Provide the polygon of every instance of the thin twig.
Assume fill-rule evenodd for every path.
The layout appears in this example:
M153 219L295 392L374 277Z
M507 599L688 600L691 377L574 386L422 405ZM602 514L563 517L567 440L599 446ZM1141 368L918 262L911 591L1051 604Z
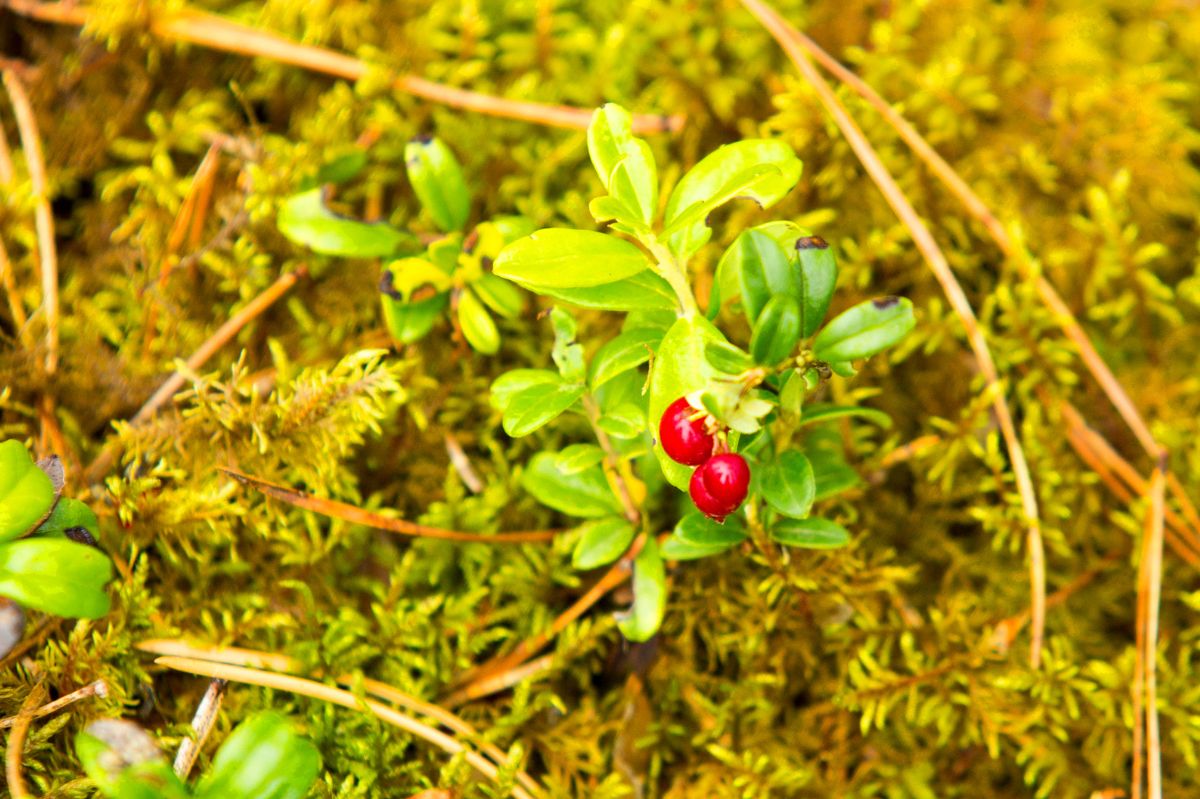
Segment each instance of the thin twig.
M187 370L194 371L202 367L217 351L231 340L248 324L264 312L296 284L308 272L304 266L283 275L230 318L197 349L186 361ZM150 418L183 387L189 377L187 372L177 371L169 377L132 418L130 423L134 426L140 425ZM114 441L109 444L89 467L86 475L88 482L93 482L103 476L112 465L118 455L118 444Z
M466 487L474 494L480 494L484 489L484 484L475 471L471 462L458 440L451 432L447 431L444 435L444 444L452 465Z
M305 510L402 535L478 543L539 543L551 541L560 531L552 530L523 531L485 534L431 527L400 519L391 518L348 504L325 498L312 497L303 491L269 482L228 467L217 467L236 481L274 498Z
M466 702L473 701L511 688L517 684L548 670L553 666L555 656L551 654L537 658L505 672L476 680L464 688L448 696L444 701L449 707L456 707Z
M934 273L965 331L986 385L985 392L990 393L994 412L1008 451L1027 527L1027 547L1029 551L1032 614L1030 660L1034 668L1039 667L1044 633L1045 605L1045 564L1037 501L1028 465L987 343L970 303L952 271L941 249L870 143L809 59L798 38L799 32L761 0L742 0L743 4L775 38L812 88L893 210L909 230L915 243Z
M14 722L7 744L5 759L8 785L12 799L30 799L30 795L25 785L22 770L23 749L35 711L36 706L42 701L45 695L44 681L40 677L24 701Z
M107 696L107 685L104 680L97 680L75 691L37 708L31 714L31 719L38 719L54 713L61 709L81 700L95 696L103 698ZM7 729L14 726L20 715L0 719L0 729Z
M179 657L295 674L302 668L300 662L285 655L241 648L196 646L177 639L149 639L134 645L137 649L154 654ZM427 702L380 681L351 674L344 674L334 678L337 683L350 687L360 683L368 694L391 702L433 720L470 740L498 765L504 765L507 756L497 747L487 742L474 727L453 713L435 704ZM539 790L537 784L525 772L518 772L517 778L533 794ZM322 676L317 672L311 676Z
M3 81L12 102L20 139L27 163L35 209L35 226L38 245L40 274L42 289L42 305L46 327L46 373L52 375L57 371L59 334L58 267L52 213L48 192L45 165L36 118L24 86L14 70L8 69L3 71Z
M174 772L182 780L186 780L208 736L211 732L221 707L226 681L222 679L213 679L206 690L193 717L192 726L196 737L185 737L181 743L173 765Z
M366 62L330 49L298 43L280 35L192 9L170 11L160 8L150 22L149 31L165 40L194 44L221 51L266 58L355 82L368 75L373 67ZM434 102L469 111L556 127L586 129L593 115L590 109L496 97L437 83L412 75L399 75L392 83L396 90ZM92 12L71 2L55 3L35 3L18 0L7 0L7 5L18 13L43 21L64 24L87 25ZM683 115L660 116L639 114L633 116L633 130L639 133L674 132L682 129Z
M1159 462L1151 478L1150 501L1145 534L1147 542L1143 555L1147 560L1147 589L1145 633L1145 675L1146 685L1144 711L1146 719L1146 751L1148 799L1162 799L1161 745L1157 704L1157 649L1159 633L1159 615L1161 600L1166 466L1164 457Z
M162 666L184 672L295 693L355 710L365 709L382 720L439 747L451 755L462 754L467 762L480 773L495 781L500 775L497 766L455 739L405 714L374 700L357 697L352 693L300 677L193 659L168 656L156 658L155 663ZM533 795L523 787L513 786L511 795L521 799L533 799Z

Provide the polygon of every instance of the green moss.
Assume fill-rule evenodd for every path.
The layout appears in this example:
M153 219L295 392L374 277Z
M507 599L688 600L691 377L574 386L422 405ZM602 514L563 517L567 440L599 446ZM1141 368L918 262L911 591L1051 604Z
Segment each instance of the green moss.
M994 626L1029 607L1021 514L1006 458L961 329L906 233L778 48L734 2L318 3L273 0L262 4L207 3L205 9L368 59L374 77L352 86L275 63L165 44L145 32L146 15L162 4L103 3L89 35L5 15L26 57L49 169L60 248L62 365L53 379L40 372L43 350L19 347L6 303L0 303L0 436L36 441L38 397L53 396L68 446L69 493L84 498L83 467L114 439L124 451L93 497L105 548L132 576L114 583L114 611L98 622L48 622L24 661L0 671L0 715L16 714L39 670L59 693L104 677L112 692L35 725L24 755L27 780L38 794L79 795L65 786L82 775L70 742L90 718L123 713L142 719L170 749L185 733L206 681L157 669L134 643L169 636L283 652L324 673L360 672L431 700L446 695L455 676L541 630L595 579L570 568L570 545L503 547L410 540L301 512L241 489L216 472L221 464L429 524L479 531L562 525L519 488L520 470L534 452L583 440L567 427L510 442L485 398L489 382L508 368L548 363L551 334L531 313L501 324L504 344L496 357L469 355L443 325L416 347L384 353L374 263L312 259L274 229L274 212L304 176L375 128L367 167L337 198L356 213L375 200L394 225L430 233L404 176L403 146L416 133L435 132L462 158L476 219L517 212L545 224L591 225L586 201L597 193L582 133L478 116L381 90L388 69L497 94L591 107L610 99L637 111L686 113L683 133L650 138L665 186L714 146L749 135L782 136L806 162L800 187L770 213L819 230L838 250L843 273L833 313L872 295L912 297L919 326L898 354L830 387L830 401L863 400L893 417L895 429L835 428L865 484L821 509L859 532L847 550L709 559L676 567L662 634L642 647L623 643L610 614L629 599L619 591L557 638L552 666L529 685L463 707L461 713L560 797L1080 796L1127 784L1131 750L1134 560L1144 507L1118 502L1069 448L1056 400L1069 399L1143 472L1149 466L1029 286L879 117L845 89L838 90L943 246L984 324L1022 434L1042 507L1050 592L1096 569L1093 581L1049 614L1044 667L1028 669L1028 634L996 652ZM1185 4L1103 2L885 4L826 1L777 5L891 100L1026 241L1171 452L1171 466L1193 495L1200 479L1198 204L1200 16ZM368 716L278 692L233 685L203 759L252 711L271 708L298 720L321 750L325 770L314 796L405 797L425 787L462 787L468 797L501 796L463 763ZM1191 568L1167 555L1159 668L1166 796L1197 791L1196 625ZM150 425L124 425L167 374L249 299L304 262L313 274L223 349ZM27 314L40 303L29 175L18 153L16 185L0 197L0 231ZM171 228L199 163L214 135L227 136L208 217L186 264L159 285ZM709 273L732 232L769 217L747 203L717 216L714 240L694 260ZM478 496L465 489L444 451L452 431L487 486ZM928 433L941 438L913 459L884 468L885 454ZM613 318L581 313L582 333L613 332ZM654 519L667 530L678 509L660 506ZM19 141L8 110L0 113L9 143Z

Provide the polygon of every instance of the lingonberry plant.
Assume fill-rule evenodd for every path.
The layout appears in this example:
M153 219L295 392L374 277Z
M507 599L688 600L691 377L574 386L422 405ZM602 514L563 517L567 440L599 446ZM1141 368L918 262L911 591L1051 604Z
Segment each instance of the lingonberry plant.
M241 723L222 744L206 773L191 788L179 778L151 736L135 723L120 719L101 719L93 722L76 738L76 749L85 770L100 792L111 799L300 799L308 794L320 768L320 754L312 743L295 732L287 720L275 713L260 713Z
M56 456L35 463L25 447L16 440L0 441L0 597L6 597L21 606L64 617L97 618L108 612L110 600L103 587L111 579L112 565L107 556L96 547L97 517L83 502L62 496L65 480L62 464ZM17 612L17 622L0 637L0 649L6 651L19 637L24 615Z
M562 304L627 313L622 332L586 357L574 318L562 306L552 309L555 370L518 368L494 382L491 399L509 436L526 436L568 411L580 412L590 422L597 440L533 456L522 483L537 500L564 513L590 520L578 529L573 562L580 569L596 568L634 551L634 606L619 624L627 638L645 640L661 622L665 598L664 559L687 560L719 554L748 539L756 546L836 547L849 541L848 532L834 521L810 517L813 502L849 485L853 474L816 435L801 449L801 429L847 415L878 419L878 412L856 407L806 403L833 375L854 376L854 363L896 343L915 325L911 302L892 296L852 306L822 328L838 275L833 251L824 240L788 221L773 221L741 232L719 260L705 314L694 295L687 261L711 238L710 212L735 198L749 198L765 208L783 198L798 180L802 165L786 143L760 138L727 145L705 157L678 181L661 210L656 165L648 144L632 135L629 113L611 103L596 112L588 132L589 155L607 193L591 201L590 212L609 232L556 228L539 230L506 246L494 263L494 273ZM696 510L682 515L660 552L647 512L662 480L689 494ZM739 309L749 323L749 341L734 344L722 329L735 330L732 316ZM638 371L649 363L648 379Z
M386 259L380 278L381 301L386 324L395 341L406 345L425 337L448 307L454 324L474 350L488 355L497 352L501 337L492 313L508 319L519 314L525 304L523 294L512 284L496 276L488 267L504 245L532 231L533 224L520 216L501 216L482 222L467 232L471 201L461 168L448 146L434 137L418 137L407 144L405 155L408 179L422 208L442 235L435 235L424 249L416 236L382 221L365 222L334 213L328 206L332 186L352 179L367 163L361 150L324 165L302 190L284 202L277 217L278 228L289 239L325 256Z

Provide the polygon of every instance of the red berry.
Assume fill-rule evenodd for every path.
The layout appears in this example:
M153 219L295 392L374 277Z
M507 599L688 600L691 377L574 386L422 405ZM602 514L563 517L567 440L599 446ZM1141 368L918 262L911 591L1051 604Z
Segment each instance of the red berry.
M685 465L697 466L705 462L712 454L714 443L714 436L705 430L704 417L693 419L697 412L684 397L680 397L666 409L660 421L659 430L659 441L665 452L672 460Z
M747 494L750 476L749 468L743 456L731 453L723 453L712 457L694 471L689 486L689 493L696 507L703 513L716 521L721 522L741 505Z

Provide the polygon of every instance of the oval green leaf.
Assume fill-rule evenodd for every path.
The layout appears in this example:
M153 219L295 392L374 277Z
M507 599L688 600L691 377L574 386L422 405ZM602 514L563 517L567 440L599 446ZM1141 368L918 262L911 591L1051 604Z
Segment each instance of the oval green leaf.
M366 258L387 257L409 248L416 249L419 245L414 237L382 222L369 223L336 214L325 205L322 188L315 188L290 197L284 201L277 216L277 224L281 233L290 240L321 254L334 256Z
M897 297L886 297L863 302L845 311L829 323L814 339L814 352L819 359L829 362L854 360L871 356L897 343L914 328L915 320L912 303L908 299Z
M633 276L647 269L649 265L646 255L632 243L603 233L563 228L550 228L538 231L505 247L493 265L493 273L536 291L542 288L582 288L599 286Z
M582 397L585 388L581 385L558 382L533 385L512 396L504 410L502 422L505 432L512 437L520 437L530 434L554 419L573 405Z
M76 528L85 528L94 538L98 538L99 525L96 514L83 502L70 498L64 498L59 499L50 515L35 531L35 535L42 536L62 536L67 529Z
M557 373L546 369L515 369L498 376L491 386L489 400L493 407L502 412L506 410L513 397L524 390L533 386L545 384L561 384L563 381Z
M0 548L0 595L9 597L23 606L55 615L72 618L99 618L109 611L110 600L103 587L112 577L112 565L108 557L99 549L62 538L43 538L39 537L13 541Z
M740 296L747 319L753 324L770 298L777 295L799 296L800 286L795 273L795 267L788 254L774 238L756 228L741 233L725 252L718 264L713 285L713 306Z
M725 552L736 544L731 544L704 546L695 544L671 535L661 546L661 555L664 560L673 561L684 561L701 559Z
M770 538L778 543L789 546L816 549L831 549L846 545L851 540L848 531L840 525L828 520L819 518L807 519L780 519L769 532Z
M619 629L628 640L638 642L649 640L657 631L664 615L666 595L665 571L656 539L650 535L634 563L633 587L634 601L628 612L617 614Z
M565 474L576 474L603 462L605 455L603 449L593 444L581 443L567 446L556 455L558 468Z
M724 523L718 523L698 512L691 512L682 517L673 530L673 536L694 545L704 547L726 547L739 543L747 538L747 533L736 518L730 518Z
M597 466L572 475L563 474L558 467L555 453L541 452L531 459L522 477L522 486L542 504L568 515L585 518L597 518L621 513L621 507L606 479L603 470Z
M464 337L473 349L484 354L494 354L499 349L500 341L499 332L494 321L484 305L470 289L463 289L458 298L457 318Z
M835 290L838 271L835 254L826 241L818 236L802 236L795 240L795 250L797 257L802 317L803 321L801 335L806 338L812 336L820 326L826 315Z
M774 366L792 354L800 338L801 322L800 306L792 295L775 295L767 302L754 325L750 346L751 354L757 363L767 366Z
M580 537L573 551L572 562L575 569L590 570L614 562L627 550L635 535L635 528L626 520L618 515L585 523L579 529Z
M648 269L631 277L598 286L561 288L540 286L530 288L540 294L557 300L584 308L623 311L676 311L678 306L677 298L669 284L660 276Z
M36 465L24 445L15 440L0 442L0 541L10 540L24 535L50 511L55 498L55 490L50 478Z
M821 423L841 418L860 418L878 425L886 429L891 427L893 420L885 413L876 409L857 406L851 406L827 404L813 404L804 409L800 424L805 425Z
M594 389L598 388L619 375L636 368L649 361L653 353L658 347L664 336L664 331L653 328L633 328L623 332L603 345L591 360L588 376L589 385Z
M783 515L796 518L805 518L810 511L816 494L815 478L811 463L805 455L795 450L790 450L781 454L776 461L767 465L762 474L760 482L760 489L763 497L771 507Z
M405 158L409 180L422 206L430 215L438 227L445 232L461 230L466 223L470 208L470 197L459 163L447 146L437 138L425 136L413 139L405 147Z
M291 723L280 715L270 712L255 714L238 726L222 745L205 775L196 786L195 799L228 799L232 797L261 797L265 799L304 799L319 773L321 760L318 750L312 743L295 732Z

